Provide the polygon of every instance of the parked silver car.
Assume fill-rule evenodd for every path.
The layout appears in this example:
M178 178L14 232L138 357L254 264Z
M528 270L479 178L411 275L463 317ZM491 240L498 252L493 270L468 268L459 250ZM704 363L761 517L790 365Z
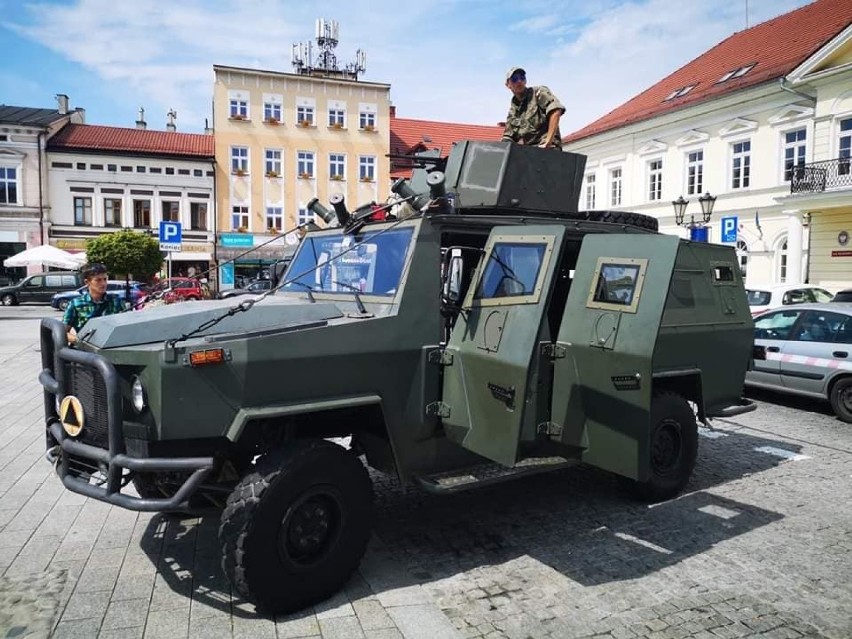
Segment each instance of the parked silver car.
M745 384L796 394L828 399L836 415L843 421L852 423L852 303L810 303L766 312L755 319L755 337L754 368L746 373Z

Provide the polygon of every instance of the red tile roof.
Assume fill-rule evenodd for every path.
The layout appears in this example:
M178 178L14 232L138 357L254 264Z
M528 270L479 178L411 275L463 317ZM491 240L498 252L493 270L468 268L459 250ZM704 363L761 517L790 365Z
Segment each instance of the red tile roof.
M471 125L391 117L390 124L390 153L395 154L403 154L432 149L438 149L444 158L448 155L454 143L466 139L489 141L500 140L505 127L499 126ZM405 162L392 161L391 178L410 177L411 169L405 166Z
M145 130L141 129L79 124L69 124L52 137L47 145L49 150L117 152L133 154L188 157L214 159L214 140L212 135Z
M848 0L818 0L810 4L732 35L656 84L587 126L562 138L567 142L578 140L632 123L652 118L661 114L785 76L805 61L852 22L852 3ZM753 68L740 77L718 82L726 73L754 64ZM691 85L696 86L682 97L666 100L671 93Z

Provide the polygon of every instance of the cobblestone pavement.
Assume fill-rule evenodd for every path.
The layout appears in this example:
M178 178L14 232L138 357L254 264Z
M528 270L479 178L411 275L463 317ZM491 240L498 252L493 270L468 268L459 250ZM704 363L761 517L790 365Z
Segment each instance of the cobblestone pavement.
M375 473L377 504L376 534L358 573L341 594L317 607L289 617L265 618L233 596L218 566L217 517L183 518L128 512L64 491L43 457L42 396L35 378L40 367L35 345L0 339L0 637L205 637L437 638L442 637L566 637L726 639L732 637L852 639L852 427L836 420L825 405L761 393L758 412L717 422L701 437L698 468L687 492L678 499L651 507L628 501L615 478L594 469L578 467L441 498L401 487ZM35 322L0 308L0 325L8 332L24 322L35 336Z

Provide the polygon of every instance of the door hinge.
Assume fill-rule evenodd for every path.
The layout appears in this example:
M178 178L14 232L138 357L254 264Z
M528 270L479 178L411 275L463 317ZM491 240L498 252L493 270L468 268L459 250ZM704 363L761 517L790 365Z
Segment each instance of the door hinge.
M435 416L442 418L448 418L451 414L451 407L447 404L440 401L428 403L425 408L426 415Z
M439 349L428 352L428 363L444 366L448 366L453 364L453 353L444 349Z
M558 359L564 359L567 355L567 350L565 346L557 343L543 343L541 349L542 355L546 356L553 360Z
M537 425L537 434L544 436L562 436L563 426L557 423L548 421L549 422L543 422Z

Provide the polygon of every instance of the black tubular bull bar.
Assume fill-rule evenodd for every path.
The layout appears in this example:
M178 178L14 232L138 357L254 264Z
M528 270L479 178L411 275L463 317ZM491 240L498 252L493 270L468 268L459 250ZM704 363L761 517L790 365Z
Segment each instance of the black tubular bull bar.
M123 432L123 408L118 374L114 366L99 354L76 350L68 346L65 326L55 318L43 318L40 332L42 367L38 380L44 388L44 405L47 434L47 458L54 466L64 486L71 491L131 510L155 512L190 509L188 501L213 470L214 457L139 458L126 455ZM93 369L103 380L106 390L108 425L108 449L81 442L67 434L61 425L57 409L57 400L64 398L69 387L64 362L76 363ZM192 472L172 497L144 498L121 493L124 469L131 471L148 473L186 471ZM106 467L106 481L98 485L74 475L70 468L71 456L94 462L96 466Z

